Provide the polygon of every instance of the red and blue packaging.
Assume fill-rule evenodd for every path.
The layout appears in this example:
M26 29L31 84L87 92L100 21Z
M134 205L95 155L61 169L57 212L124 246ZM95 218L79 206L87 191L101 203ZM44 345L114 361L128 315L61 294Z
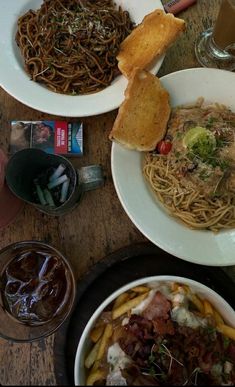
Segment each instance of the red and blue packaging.
M43 120L41 121L11 121L11 131L9 153L12 154L22 149L29 148L34 148L41 149L48 153L74 157L83 155L83 122L54 121L50 120Z

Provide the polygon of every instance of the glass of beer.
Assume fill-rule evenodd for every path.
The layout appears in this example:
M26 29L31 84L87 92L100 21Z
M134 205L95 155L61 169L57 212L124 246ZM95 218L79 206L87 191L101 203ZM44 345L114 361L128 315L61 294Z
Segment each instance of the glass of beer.
M231 71L235 71L235 0L222 0L216 21L214 27L206 30L201 33L195 43L195 52L198 62L204 67L208 67L219 68Z

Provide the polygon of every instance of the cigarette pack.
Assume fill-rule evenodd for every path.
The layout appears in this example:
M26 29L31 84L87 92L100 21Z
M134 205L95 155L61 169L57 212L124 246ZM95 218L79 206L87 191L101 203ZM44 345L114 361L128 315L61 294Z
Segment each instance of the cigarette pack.
M10 138L9 153L13 154L18 151L25 148L36 148L41 149L48 153L74 157L83 155L83 122L50 121L44 120L42 121L11 121L11 133Z

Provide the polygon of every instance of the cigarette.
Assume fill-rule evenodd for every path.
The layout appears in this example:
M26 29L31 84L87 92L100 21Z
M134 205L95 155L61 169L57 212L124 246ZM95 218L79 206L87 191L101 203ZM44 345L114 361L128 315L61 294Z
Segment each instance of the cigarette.
M41 204L44 205L48 204L47 203L47 201L45 200L43 192L40 186L40 185L35 183L37 195Z
M56 206L55 205L53 198L49 190L45 189L44 188L43 192L46 199L48 205L52 207Z
M47 187L49 190L63 183L68 179L67 175L63 175L61 176L55 180L54 180L50 182L49 183L47 186Z
M67 198L69 185L70 181L69 177L63 184L62 186L61 193L60 202L63 203L65 202Z
M164 8L166 12L174 14L174 15L177 14L182 11L186 9L195 3L196 3L197 0L172 0L170 1L164 5Z
M66 168L67 167L63 164L60 164L53 173L50 177L49 180L50 182L55 180L62 175L62 174Z

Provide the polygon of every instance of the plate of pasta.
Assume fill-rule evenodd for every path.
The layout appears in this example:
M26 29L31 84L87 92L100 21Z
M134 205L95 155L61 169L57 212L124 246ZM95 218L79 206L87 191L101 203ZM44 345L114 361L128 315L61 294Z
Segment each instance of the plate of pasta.
M162 84L170 94L171 113L165 138L161 141L153 152L140 152L128 149L117 143L113 142L111 156L112 175L116 191L122 205L127 214L138 229L151 241L167 252L185 260L200 264L216 266L227 266L235 264L235 188L234 183L235 153L235 78L233 73L217 69L193 68L172 73L160 78Z
M198 281L176 276L153 276L139 279L131 282L120 288L105 299L88 321L80 339L77 349L74 367L75 385L202 385L233 385L235 380L235 327L234 323L235 313L231 306L216 292Z
M121 43L131 32L135 26L142 22L143 18L157 8L164 9L160 0L119 0L114 2L111 0L93 1L35 0L11 0L8 4L2 2L0 31L3 38L0 43L2 55L0 61L0 84L4 90L21 102L30 107L46 113L62 116L75 117L96 115L116 109L122 102L127 81L118 69L116 57ZM156 74L159 69L164 58L164 54L151 64L151 72Z

